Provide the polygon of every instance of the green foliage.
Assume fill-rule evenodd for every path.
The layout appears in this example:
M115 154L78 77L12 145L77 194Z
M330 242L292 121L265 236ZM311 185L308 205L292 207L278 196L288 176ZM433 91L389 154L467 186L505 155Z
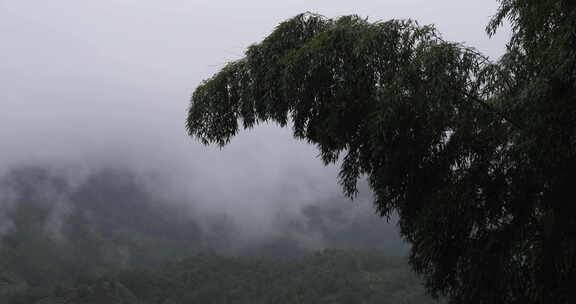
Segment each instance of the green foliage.
M345 251L327 250L299 259L282 260L269 258L237 257L230 257L213 254L200 254L179 261L166 264L162 267L119 269L115 273L95 278L87 278L59 285L52 290L51 295L34 295L29 289L6 299L1 303L13 304L28 303L45 304L68 303L84 304L93 303L122 304L139 304L238 303L297 303L301 304L332 303L381 303L430 304L439 302L426 295L420 280L412 273L404 260L388 256L379 251Z
M403 260L389 257L378 251L326 251L297 260L258 259L242 257L227 257L210 254L197 255L153 271L134 270L121 273L115 278L146 303L331 303L412 303L416 304L437 303L424 294L423 288L417 278L409 269Z
M414 269L425 277L430 293L447 295L453 303L568 303L576 301L576 293L572 285L576 277L576 206L573 202L573 183L576 166L576 2L568 0L502 0L500 8L486 29L492 35L504 20L511 20L513 34L506 53L498 62L491 62L473 49L443 40L433 28L408 21L369 22L356 16L328 19L312 14L300 15L281 24L264 41L248 48L245 58L229 64L213 77L201 84L193 94L187 121L188 133L206 143L224 145L239 131L239 122L247 129L262 121L274 121L283 126L292 123L295 136L316 145L325 164L341 160L340 182L348 196L355 196L357 179L366 174L375 195L375 206L382 215L399 213L401 233L412 245L410 261Z

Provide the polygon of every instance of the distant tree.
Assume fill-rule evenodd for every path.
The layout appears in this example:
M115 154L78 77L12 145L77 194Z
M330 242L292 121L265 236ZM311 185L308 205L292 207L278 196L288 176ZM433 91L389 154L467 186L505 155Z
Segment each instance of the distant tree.
M220 72L200 85L193 94L187 120L187 131L205 144L225 145L241 128L250 128L261 122L274 121L283 126L293 124L294 136L317 146L325 164L341 160L340 183L349 197L355 196L357 179L367 176L375 197L375 207L384 216L397 211L402 235L412 244L410 262L414 269L424 277L430 293L447 295L453 303L576 303L576 204L573 197L576 178L576 0L500 0L500 7L486 29L491 36L506 19L512 24L512 35L505 54L496 63L465 45L444 41L432 26L421 26L413 21L395 20L371 23L354 15L331 20L308 12L280 24L263 42L249 47L244 58L226 65Z

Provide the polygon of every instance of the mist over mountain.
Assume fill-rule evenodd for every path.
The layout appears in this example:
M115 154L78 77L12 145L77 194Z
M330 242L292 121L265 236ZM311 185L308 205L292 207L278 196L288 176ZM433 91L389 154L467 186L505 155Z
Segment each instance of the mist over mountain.
M2 295L24 294L15 304L30 304L53 293L55 298L44 303L75 302L81 295L106 297L112 289L119 294L130 294L123 303L146 296L166 304L159 299L189 296L195 300L211 297L218 303L227 303L222 288L243 286L244 299L249 299L267 283L280 295L306 293L308 303L334 303L334 291L347 285L346 298L370 294L371 301L396 303L411 290L421 296L420 285L402 258L408 250L398 233L395 216L388 222L375 214L370 193L364 184L354 202L344 198L337 182L338 165L324 166L315 147L294 139L291 130L264 123L247 132L242 132L223 149L204 146L188 137L184 127L186 110L195 87L227 63L242 56L244 48L264 37L281 21L308 10L329 16L357 14L371 19L414 18L425 24L437 24L447 41L466 41L493 56L504 51L507 35L496 35L489 41L482 30L497 3L452 0L431 5L426 1L249 1L171 1L133 0L83 2L70 0L37 1L5 0L0 1L0 34L3 38L0 60L0 301L4 304ZM181 275L196 278L189 273L201 273L212 280L179 281ZM288 260L295 264L260 263L260 258ZM368 263L377 263L397 256L393 263L371 269ZM374 249L380 253L346 254L351 250ZM275 298L263 294L261 302Z
M315 147L293 139L291 130L278 128L272 124L263 124L234 138L226 148L206 147L187 137L184 128L186 110L191 93L200 82L231 60L241 57L244 49L264 36L280 21L305 11L313 11L330 16L358 14L375 19L414 17L424 24L437 23L447 40L463 41L472 37L485 37L473 44L490 54L502 53L506 35L496 35L490 40L483 35L483 26L498 4L450 2L432 6L421 0L393 3L368 1L354 2L289 2L273 5L267 2L202 2L177 1L161 4L155 1L104 1L85 3L68 0L41 2L6 0L0 2L0 32L4 40L0 62L1 146L0 236L8 236L19 230L17 215L23 207L44 211L33 222L42 235L66 244L67 222L76 219L97 230L147 229L179 239L195 239L194 247L232 253L257 252L287 244L296 251L338 247L378 247L395 252L404 246L399 238L393 217L389 223L375 215L368 191L363 191L354 202L344 199L337 181L338 166L323 166ZM461 14L445 13L457 9Z
M3 226L0 237L2 252L10 257L2 259L4 268L37 259L30 256L42 252L42 259L51 259L63 263L70 261L84 263L83 270L90 269L96 273L108 265L125 266L157 264L168 259L180 258L198 252L215 251L223 254L248 255L266 255L292 257L327 248L379 248L396 255L405 254L406 246L393 232L386 221L375 215L367 201L352 202L336 195L325 197L302 207L297 213L277 211L269 215L271 219L264 219L260 227L266 231L252 236L243 226L242 222L224 212L205 213L202 208L196 208L197 198L168 197L155 195L153 189L158 183L157 178L139 176L127 169L103 168L86 175L79 181L70 180L64 173L36 166L14 168L0 179L0 186L4 195L1 201L1 214ZM285 204L290 204L291 197L285 196ZM28 246L42 246L35 249Z
M97 279L121 272L126 284L138 288L129 276L131 269L148 269L160 267L170 261L176 261L201 254L210 254L206 260L192 259L200 268L203 262L216 263L210 255L235 256L246 259L242 267L256 267L250 258L279 259L289 261L302 258L327 249L355 250L376 249L398 261L406 253L407 247L385 221L374 213L369 202L369 193L364 193L355 203L338 195L328 195L301 206L298 212L277 210L263 218L259 226L264 232L250 234L255 224L245 225L242 216L235 218L228 212L207 211L197 197L169 196L165 192L157 196L154 189L163 182L159 176L143 175L127 168L104 167L88 172L71 174L70 168L65 169L46 166L20 166L7 171L0 179L1 198L0 205L2 228L0 232L0 282L0 295L14 295L23 302L44 298L59 286L73 286L85 278ZM291 274L290 266L275 266L271 261L267 267L283 269ZM292 198L287 194L281 203L290 204ZM401 262L403 272L407 271L405 262ZM183 271L187 268L174 268L170 271ZM151 281L159 274L149 273ZM218 271L237 271L223 268ZM414 294L420 297L422 289ZM228 258L222 257L225 266ZM411 284L417 284L411 276ZM361 253L359 259L367 258ZM244 277L249 280L260 279Z

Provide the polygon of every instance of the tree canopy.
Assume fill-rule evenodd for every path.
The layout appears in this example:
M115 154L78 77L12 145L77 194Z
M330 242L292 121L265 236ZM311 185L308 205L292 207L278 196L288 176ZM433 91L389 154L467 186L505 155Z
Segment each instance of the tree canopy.
M426 280L426 286L433 295L446 295L452 303L567 303L576 301L576 293L571 282L576 282L576 205L572 196L576 165L576 1L500 0L500 7L485 29L492 36L504 21L512 23L512 35L505 54L495 61L462 44L445 41L432 26L422 26L411 20L371 22L355 15L331 19L309 13L299 15L282 23L263 41L248 48L245 58L229 63L218 73L201 84L193 94L186 124L188 132L206 144L224 145L242 128L250 128L261 122L273 121L283 126L292 125L295 136L317 146L324 163L341 162L339 181L347 195L354 198L358 179L366 175L375 196L374 205L383 217L397 211L401 233L411 244L410 263Z

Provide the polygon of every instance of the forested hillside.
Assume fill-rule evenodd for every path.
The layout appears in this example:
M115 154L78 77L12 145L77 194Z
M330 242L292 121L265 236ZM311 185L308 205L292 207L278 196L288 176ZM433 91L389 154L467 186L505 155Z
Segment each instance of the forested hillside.
M154 196L138 176L128 170L108 168L94 171L74 181L66 174L46 168L29 166L13 169L0 178L0 295L1 303L19 304L40 303L267 303L381 303L428 303L418 280L409 270L403 256L405 249L388 238L389 226L374 214L353 208L353 202L336 199L304 206L299 216L279 214L275 229L281 232L264 239L239 239L236 224L224 216L209 217L194 210L194 201L181 204Z
M52 291L52 295L43 298L34 303L42 304L71 303L85 304L92 303L168 304L191 303L410 303L419 304L436 302L425 296L420 282L410 271L403 259L391 258L378 251L332 251L328 250L295 260L280 260L267 258L227 257L211 254L201 254L151 270L125 270L115 274L97 278L82 279L69 286L59 286ZM30 303L36 300L28 294L13 298L13 303Z

